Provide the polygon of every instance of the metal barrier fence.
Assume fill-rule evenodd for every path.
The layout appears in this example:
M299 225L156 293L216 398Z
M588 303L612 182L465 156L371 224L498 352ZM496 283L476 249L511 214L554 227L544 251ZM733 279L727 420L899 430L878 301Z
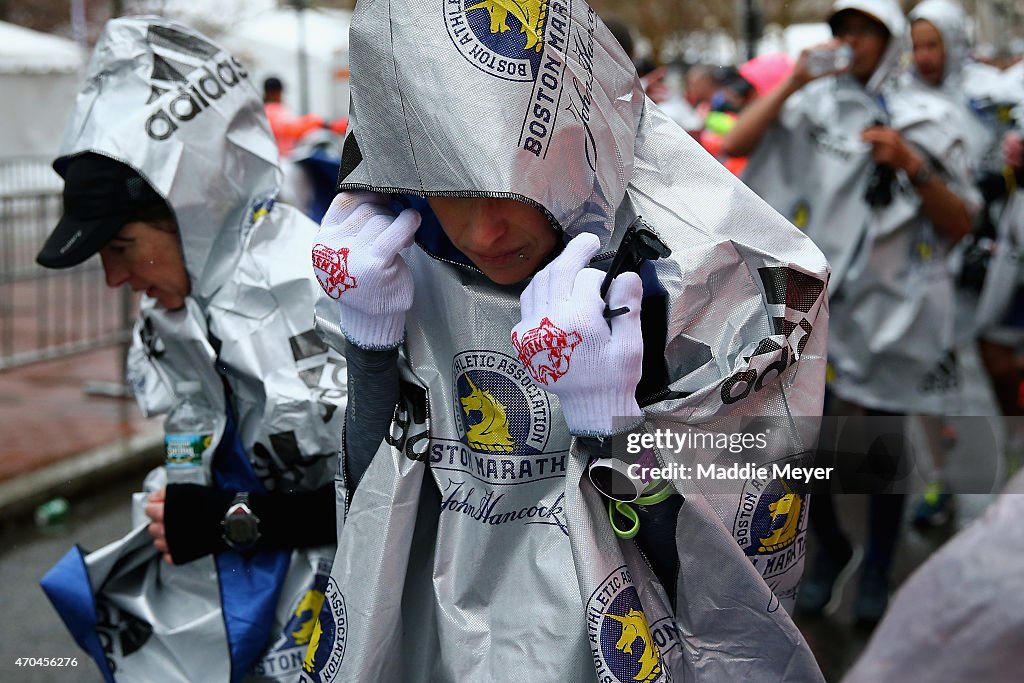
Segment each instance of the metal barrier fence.
M33 156L0 157L0 196L61 193L63 186L61 179L52 168L48 158Z
M35 255L61 215L61 181L44 160L21 159L0 159L0 370L125 341L131 328L134 297L125 287L115 291L107 287L99 260L94 258L78 266L64 270L48 270L35 263Z

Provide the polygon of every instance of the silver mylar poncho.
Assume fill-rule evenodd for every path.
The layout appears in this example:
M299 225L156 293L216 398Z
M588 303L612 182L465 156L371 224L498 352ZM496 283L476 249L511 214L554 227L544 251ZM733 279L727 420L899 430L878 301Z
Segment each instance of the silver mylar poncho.
M833 14L848 8L878 18L892 36L867 86L846 75L814 80L787 100L777 122L767 131L743 173L745 183L795 223L821 248L832 267L829 357L835 371L834 390L841 397L867 407L897 412L954 413L958 375L954 349L953 289L945 258L947 247L924 216L917 193L903 174L896 175L890 205L874 208L864 198L874 166L869 145L861 140L861 131L879 122L898 130L906 141L929 159L950 189L977 207L976 193L971 185L967 152L950 103L941 97L895 79L907 27L901 9L894 0L842 0L833 6Z
M997 227L996 248L978 303L979 315L985 314L984 321L995 321L981 332L986 340L1007 346L1018 347L1024 342L1024 327L1019 320L1021 305L1021 293L1024 289L1024 270L1021 266L1021 260L1024 253L1024 194L1019 187L1010 193L1000 210ZM1007 85L1024 90L1024 70L1018 69L1016 75L1009 69L1006 76L1015 78ZM1024 121L1024 92L1020 92L1018 105L1014 110L1014 119L1019 122Z
M961 7L950 0L927 0L914 7L908 16L909 22L927 21L940 33L945 57L941 83L934 87L925 82L913 67L907 74L915 83L933 92L943 93L953 106L957 126L962 133L976 180L982 172L1002 173L1001 139L1007 127L1007 112L1014 104L1006 99L1013 96L1012 88L1004 88L1004 78L998 68L970 61L966 14ZM990 220L998 227L993 255L981 291L961 287L956 290L956 338L959 343L972 341L979 332L996 324L1004 313L1015 288L1019 270L1015 238L999 223L1007 202L1000 200L982 209L990 212ZM968 241L964 240L951 251L949 261L954 273L960 273Z
M520 320L519 287L496 286L457 254L446 252L426 214L415 245L403 252L416 286L402 353L403 398L393 424L347 506L328 590L307 667L308 679L319 681L624 681L822 680L816 662L780 601L793 601L802 569L807 505L804 491L782 479L673 482L686 497L678 518L679 580L667 589L677 600L675 610L632 541L618 541L609 524L606 502L587 478L588 444L570 436L556 398L532 382L511 344L510 331ZM645 274L651 289L664 288L667 336L644 341L663 345L668 377L661 397L646 401L647 429L735 428L743 416L770 416L781 432L800 432L748 457L764 462L791 458L814 442L817 428L795 423L793 415L820 415L827 325L826 264L818 249L739 182L645 98L632 64L594 12L583 2L360 1L351 27L352 103L340 186L400 194L508 197L542 208L566 238L588 230L606 246L594 265L606 267L626 227L640 214L673 251ZM334 346L341 344L336 303L325 296L317 302L318 324ZM661 450L664 463L694 465L722 454Z
M178 221L184 261L193 292L182 309L170 312L144 296L129 359L129 383L147 416L168 410L177 380L201 380L204 399L221 417L203 465L217 471L216 485L227 490L304 491L333 482L344 412L345 362L322 343L313 330L312 308L316 283L309 273L308 254L317 226L291 207L273 203L280 179L276 148L257 93L242 64L191 28L158 18L121 18L108 23L96 48L55 168L62 171L71 157L84 152L100 153L133 167L166 199ZM88 575L70 574L86 583L84 599L95 600L98 623L82 623L66 610L61 612L108 676L120 680L205 681L250 680L293 679L306 652L334 548L262 552L249 559L230 551L181 566L166 566L145 531L144 494L135 495L135 530L127 537L83 558ZM74 580L57 573L48 591L71 592ZM163 483L160 469L147 478L148 491Z

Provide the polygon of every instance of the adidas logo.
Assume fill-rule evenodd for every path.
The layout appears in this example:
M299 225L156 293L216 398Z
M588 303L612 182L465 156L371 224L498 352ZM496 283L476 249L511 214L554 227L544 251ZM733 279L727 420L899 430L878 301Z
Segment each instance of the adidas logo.
M147 104L162 100L167 93L177 91L177 95L158 108L146 121L145 130L150 138L159 141L168 139L178 130L179 124L192 120L210 106L210 102L219 99L249 75L243 65L216 46L195 35L164 26L150 26L146 40L153 46L154 59L150 77L150 93ZM214 61L217 55L223 55L222 61Z

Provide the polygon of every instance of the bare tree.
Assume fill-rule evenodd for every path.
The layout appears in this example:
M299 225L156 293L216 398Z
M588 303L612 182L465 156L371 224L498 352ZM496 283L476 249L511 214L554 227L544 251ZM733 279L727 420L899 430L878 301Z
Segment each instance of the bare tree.
M601 17L621 19L651 43L654 61L662 62L671 56L666 48L697 34L723 32L737 39L742 39L741 0L589 0ZM170 7L182 5L169 0L90 0L86 5L90 42L94 41L107 18L126 13L148 12L181 18L202 30L215 33L244 18L244 2L221 2L216 14L193 12L182 14ZM70 36L70 14L67 0L0 0L0 19L39 30ZM979 40L997 41L1000 36L1019 33L1024 17L1015 0L962 0L969 15L979 20L981 32L997 32L999 36L978 35ZM833 0L752 0L760 10L764 23L786 26L796 23L824 21ZM306 0L307 6L353 10L357 0ZM899 0L905 11L911 9L920 0ZM288 5L290 0L277 0L280 5Z
M66 0L0 0L0 20L44 32L70 37L72 36L70 3ZM98 2L89 2L85 5L90 43L98 37L101 25L111 16L109 4Z
M656 61L664 61L667 56L665 46L697 33L723 32L737 39L742 39L741 3L734 0L686 0L634 0L628 3L617 0L591 0L591 4L601 16L615 17L629 24L651 42L653 54ZM823 21L832 0L754 0L760 12L764 24L779 24L784 26L795 23Z

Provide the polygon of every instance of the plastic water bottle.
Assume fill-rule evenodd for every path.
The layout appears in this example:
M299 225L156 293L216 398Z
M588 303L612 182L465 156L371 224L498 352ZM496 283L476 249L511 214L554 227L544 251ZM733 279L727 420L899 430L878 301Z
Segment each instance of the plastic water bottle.
M827 73L848 68L852 60L852 48L848 45L844 44L836 47L817 47L809 51L806 60L807 71L813 76L820 76Z
M176 384L175 390L179 400L164 421L165 439L165 464L168 483L191 483L204 485L208 484L204 462L204 454L211 449L213 437L216 431L217 415L201 398L201 384L197 381L183 381Z

